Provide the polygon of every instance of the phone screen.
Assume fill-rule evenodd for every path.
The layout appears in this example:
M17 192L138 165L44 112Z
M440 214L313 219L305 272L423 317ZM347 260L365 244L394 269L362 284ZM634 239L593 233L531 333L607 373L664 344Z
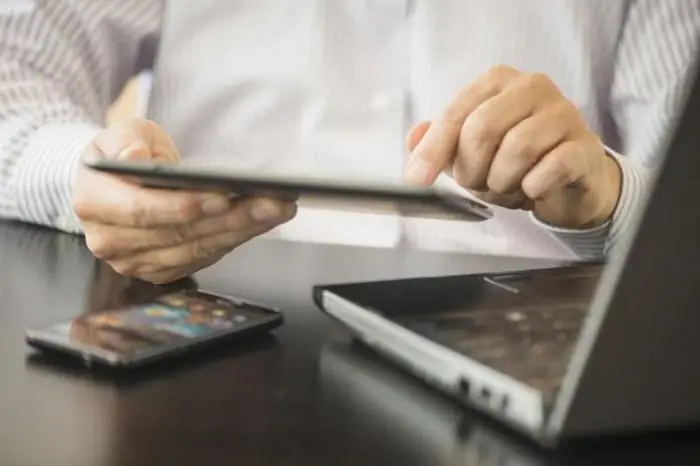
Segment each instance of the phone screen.
M47 340L51 343L83 351L89 350L97 356L106 356L108 360L126 360L148 355L173 347L178 347L217 336L256 326L279 318L276 312L262 307L239 302L199 291L186 291L162 296L150 302L121 308L85 314L63 323L59 323L30 336L30 340Z

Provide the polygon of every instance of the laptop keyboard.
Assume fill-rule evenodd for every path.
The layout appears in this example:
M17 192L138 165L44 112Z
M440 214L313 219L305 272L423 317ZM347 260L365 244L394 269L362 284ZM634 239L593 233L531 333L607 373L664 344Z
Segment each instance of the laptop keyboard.
M570 304L558 303L547 305L541 304L529 307L520 307L515 310L473 310L466 312L450 312L422 321L413 319L405 324L420 333L428 333L434 338L449 347L525 383L545 392L550 392L559 387L587 312L586 302Z

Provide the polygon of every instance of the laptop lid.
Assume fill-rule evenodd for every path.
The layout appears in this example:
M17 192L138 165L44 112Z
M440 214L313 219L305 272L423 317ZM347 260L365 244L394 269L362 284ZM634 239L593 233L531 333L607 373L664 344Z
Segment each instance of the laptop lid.
M666 157L656 177L654 190L639 202L647 205L639 208L633 235L623 239L611 256L592 305L591 313L578 343L547 426L547 435L552 437L603 434L609 431L663 429L700 422L700 371L696 363L700 350L700 182L700 78L698 73L689 91L685 109L667 146Z

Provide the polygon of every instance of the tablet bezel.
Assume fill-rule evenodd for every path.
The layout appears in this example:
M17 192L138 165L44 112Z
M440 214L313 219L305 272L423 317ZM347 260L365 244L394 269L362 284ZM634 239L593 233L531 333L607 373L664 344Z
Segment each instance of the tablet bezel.
M324 179L316 177L296 177L262 174L258 171L204 168L197 168L175 164L147 162L129 162L104 159L84 161L88 168L102 172L125 177L143 186L153 188L225 191L236 196L262 196L294 201L299 200L302 207L309 198L325 201L326 208L340 207L342 203L350 201L351 209L372 213L386 213L386 207L390 205L392 213L409 217L428 217L467 221L483 221L493 217L493 212L487 204L439 187L421 187L384 182L352 182L334 179Z

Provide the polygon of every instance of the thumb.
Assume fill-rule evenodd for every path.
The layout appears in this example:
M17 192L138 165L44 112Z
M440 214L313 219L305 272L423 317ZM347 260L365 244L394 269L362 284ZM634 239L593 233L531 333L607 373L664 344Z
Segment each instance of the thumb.
M180 154L171 138L163 128L152 121L141 119L134 119L117 122L111 125L94 140L95 147L100 155L110 159L135 161L142 160L147 160L169 162L176 162L180 160Z
M406 146L409 152L413 152L413 151L423 138L427 132L431 125L431 121L422 121L417 124L410 130L408 135L406 139Z

